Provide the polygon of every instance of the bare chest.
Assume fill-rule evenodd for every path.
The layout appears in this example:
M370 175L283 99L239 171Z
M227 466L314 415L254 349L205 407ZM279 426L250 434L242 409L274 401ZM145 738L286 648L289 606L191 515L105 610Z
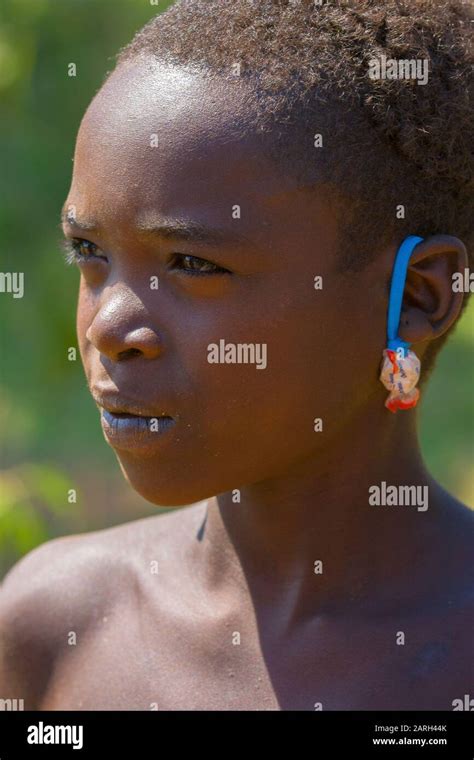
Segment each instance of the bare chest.
M156 610L153 604L124 604L103 612L73 644L66 645L58 658L40 709L67 710L380 710L452 709L452 702L469 692L469 667L456 652L456 644L442 628L400 621L369 625L350 621L316 620L296 634L282 634L252 614L174 603L173 608Z

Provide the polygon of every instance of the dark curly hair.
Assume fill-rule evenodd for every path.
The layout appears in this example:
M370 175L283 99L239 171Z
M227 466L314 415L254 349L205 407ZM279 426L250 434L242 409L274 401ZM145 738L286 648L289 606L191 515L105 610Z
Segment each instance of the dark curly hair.
M358 271L385 246L399 243L408 234L426 235L441 233L458 236L467 247L472 268L474 203L473 92L472 9L463 0L338 0L180 0L149 22L117 56L117 65L143 54L186 66L196 67L206 75L226 78L230 85L247 87L250 96L248 120L243 127L262 140L262 147L284 170L295 176L302 187L322 186L340 213L340 270ZM427 60L429 75L425 85L411 79L370 78L369 63L384 56L389 60ZM314 134L322 134L323 149L314 149ZM403 204L406 218L397 218L396 209ZM446 336L432 343L435 354Z

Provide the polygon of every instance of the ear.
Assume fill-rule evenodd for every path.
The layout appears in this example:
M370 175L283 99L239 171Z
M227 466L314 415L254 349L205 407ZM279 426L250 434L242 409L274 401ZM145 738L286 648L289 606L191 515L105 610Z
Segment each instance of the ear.
M463 292L453 292L453 273L462 272L468 267L468 258L465 246L457 237L446 235L434 235L425 239L416 246L410 259L410 265L408 269L400 320L399 335L402 339L410 343L417 343L438 338L453 325L460 313L464 296Z

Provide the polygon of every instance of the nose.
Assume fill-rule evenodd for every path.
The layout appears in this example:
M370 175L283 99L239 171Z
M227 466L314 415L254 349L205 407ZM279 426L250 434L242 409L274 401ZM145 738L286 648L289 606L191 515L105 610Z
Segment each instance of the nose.
M136 356L140 356L147 359L153 359L159 356L162 350L162 342L158 333L149 323L149 317L145 308L138 296L128 289L121 288L114 291L101 306L86 332L86 338L100 353L113 361L122 361Z

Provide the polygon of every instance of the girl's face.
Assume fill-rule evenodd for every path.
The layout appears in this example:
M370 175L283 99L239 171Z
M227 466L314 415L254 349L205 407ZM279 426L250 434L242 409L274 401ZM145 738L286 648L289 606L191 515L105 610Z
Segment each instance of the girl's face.
M175 506L196 502L206 497L290 473L296 462L319 457L351 415L359 414L372 394L383 407L384 392L377 380L385 327L386 281L379 263L347 278L336 273L336 215L323 190L302 190L264 157L255 138L235 136L235 125L246 116L244 90L183 71L143 59L118 67L95 97L82 122L75 151L73 181L64 209L64 232L75 244L81 276L77 320L79 346L89 386L99 408L157 418L164 415L173 419L148 425L145 420L120 421L105 414L102 424L127 479L142 496L156 504ZM310 143L307 160L315 160L315 148ZM323 430L315 432L315 418L321 418ZM212 354L212 343L222 347Z

